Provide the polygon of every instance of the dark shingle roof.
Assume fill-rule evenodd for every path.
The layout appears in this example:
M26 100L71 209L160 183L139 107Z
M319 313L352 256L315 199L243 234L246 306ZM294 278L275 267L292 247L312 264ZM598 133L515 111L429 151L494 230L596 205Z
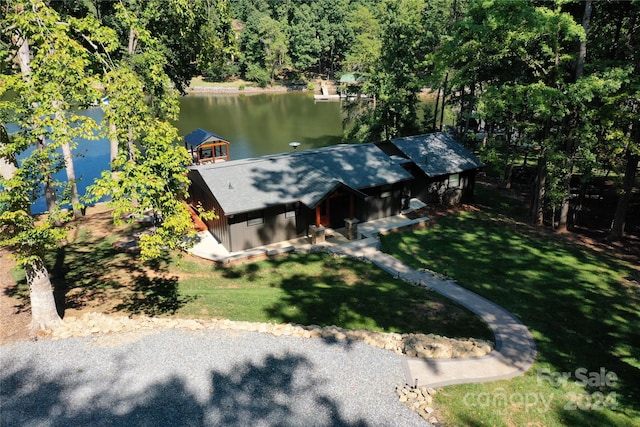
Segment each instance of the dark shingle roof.
M392 160L373 144L360 144L346 145L342 144L315 150L307 150L257 158L195 166L191 169L199 173L214 195L227 215L251 211L267 207L300 201L308 207L314 207L338 186L343 185L356 191L371 187L399 182L413 178L410 174Z
M205 142L213 141L217 141L230 142L218 135L200 128L196 129L184 137L184 140L192 146L197 147Z
M466 149L446 133L434 133L429 134L393 139L390 141L421 169L427 176L432 177L449 174L458 173L469 170L481 168L485 165L474 155Z

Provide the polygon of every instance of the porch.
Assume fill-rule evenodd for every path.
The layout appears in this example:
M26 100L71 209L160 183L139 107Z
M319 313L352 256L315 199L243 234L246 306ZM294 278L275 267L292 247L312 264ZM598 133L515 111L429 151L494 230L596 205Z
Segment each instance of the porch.
M220 265L230 265L270 258L296 251L309 251L316 247L328 247L353 244L360 240L375 237L379 234L388 232L421 227L430 220L427 216L415 219L410 219L405 215L426 205L416 199L411 199L409 208L401 214L357 224L358 239L348 240L345 228L324 228L324 242L313 244L310 235L254 248L244 251L230 252L207 231L198 232L198 241L188 251L192 255L213 261Z

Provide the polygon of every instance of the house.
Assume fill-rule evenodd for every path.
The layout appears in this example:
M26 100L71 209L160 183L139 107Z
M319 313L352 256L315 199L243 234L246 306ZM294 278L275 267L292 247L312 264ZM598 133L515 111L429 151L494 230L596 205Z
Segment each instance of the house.
M447 133L434 133L393 139L377 145L392 158L401 158L406 160L403 164L407 171L411 173L414 178L411 183L411 196L416 198L428 204L437 203L447 205L472 202L476 175L485 165L474 155L466 149Z
M224 161L230 160L230 153L229 148L230 142L220 136L205 130L199 128L184 137L185 143L185 148L191 153L194 163L199 164Z
M461 146L447 134L439 133L394 139L383 143L353 144L341 144L318 149L298 151L256 158L194 165L189 170L191 205L197 209L214 210L219 218L207 221L208 230L231 253L309 235L314 227L342 228L354 219L364 222L399 214L411 196L428 203L454 203L472 199L476 173L484 166L476 157Z
M401 211L402 198L408 191L408 186L413 177L405 168L395 162L374 144L342 144L319 149L298 151L272 156L192 166L189 170L191 205L209 210L213 208L219 218L207 222L210 231L230 252L234 252L308 235L311 226L337 228L345 227L345 219L372 220L397 214Z

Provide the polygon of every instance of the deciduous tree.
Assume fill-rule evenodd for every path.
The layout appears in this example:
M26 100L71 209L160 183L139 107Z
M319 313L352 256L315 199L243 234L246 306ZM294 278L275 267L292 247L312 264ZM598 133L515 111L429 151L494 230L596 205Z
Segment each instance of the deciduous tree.
M65 235L65 230L56 225L68 217L56 206L38 218L31 213L31 204L44 193L52 192L52 175L69 161L69 152L75 138L92 136L96 126L92 120L76 113L78 106L86 104L87 100L95 97L94 78L87 69L89 53L70 34L74 29L75 20L66 21L42 1L16 1L3 2L0 26L9 57L4 59L15 65L3 68L6 74L0 76L0 97L8 91L12 95L0 103L0 122L17 124L19 130L1 148L0 156L10 162L22 154L22 158L12 176L0 178L0 243L12 247L19 263L25 270L30 292L33 330L52 328L60 323L44 258L46 252L57 244ZM68 198L69 192L59 192L60 203L73 202ZM64 155L60 154L59 149L65 146Z

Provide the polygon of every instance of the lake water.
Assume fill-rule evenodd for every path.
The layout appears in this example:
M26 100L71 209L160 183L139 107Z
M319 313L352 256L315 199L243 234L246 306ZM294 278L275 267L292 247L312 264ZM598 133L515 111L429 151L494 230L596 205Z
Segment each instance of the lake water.
M337 144L341 141L343 131L341 106L340 102L315 102L312 93L291 92L287 93L244 95L189 95L181 98L180 104L181 110L179 119L176 125L182 137L197 128L201 128L217 134L231 142L230 147L231 159L241 159L285 152L291 150L289 143L295 141L301 143L299 150L321 147Z

